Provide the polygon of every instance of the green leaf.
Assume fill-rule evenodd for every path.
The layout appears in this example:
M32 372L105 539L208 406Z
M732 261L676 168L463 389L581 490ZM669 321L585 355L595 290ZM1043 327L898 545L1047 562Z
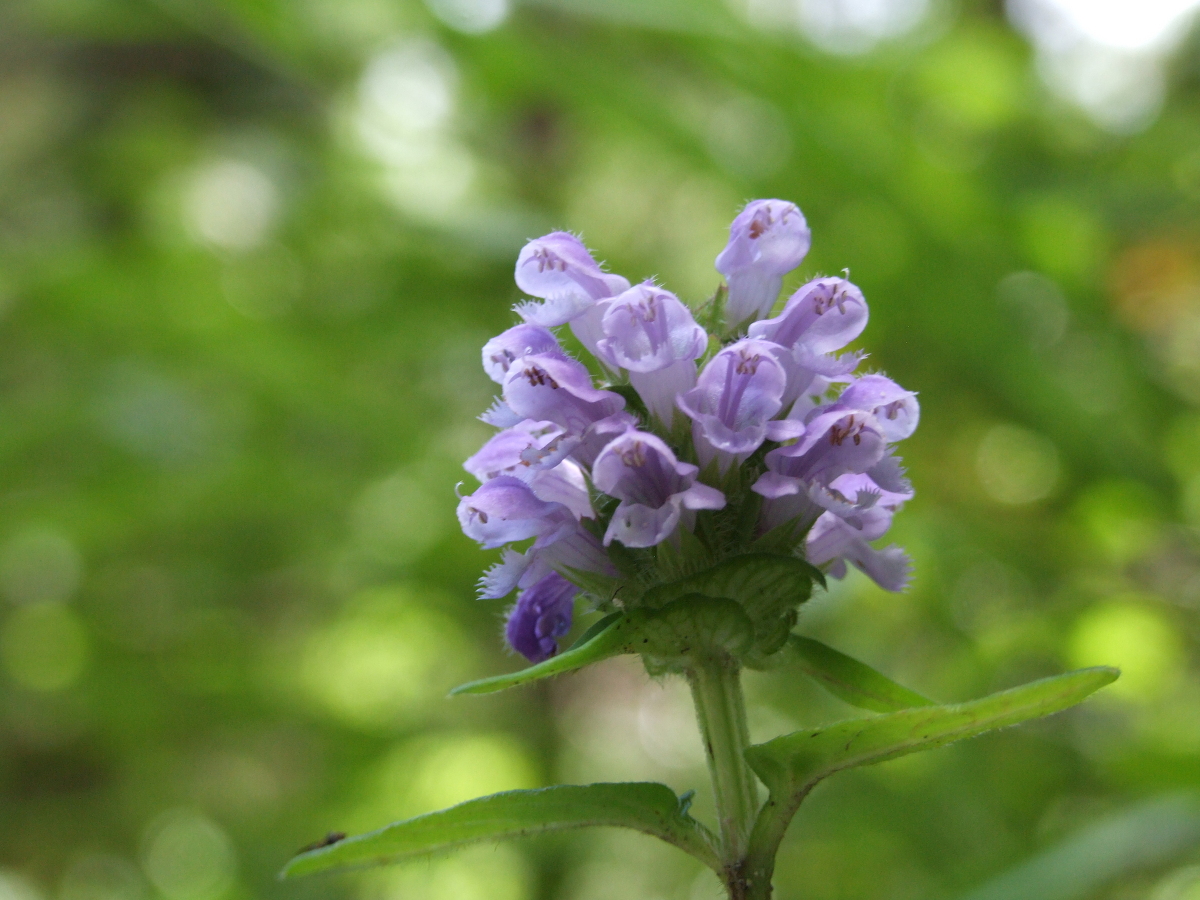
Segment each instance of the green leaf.
M629 614L615 613L593 625L575 645L551 658L517 672L482 679L458 686L451 691L450 695L491 693L570 671L621 654L631 652L631 648L646 614L641 610Z
M894 712L908 708L932 706L932 701L892 681L872 668L816 640L798 635L790 635L789 646L799 659L802 670L831 693L851 705L876 712Z
M797 807L818 782L843 769L877 763L936 747L1067 709L1119 677L1116 668L1097 667L1048 678L962 704L917 707L874 717L842 722L814 730L796 732L746 749L747 761L771 792L755 823L747 866L751 878L770 878L776 850Z
M660 838L699 859L714 870L720 869L711 833L686 813L686 801L664 785L655 783L602 783L587 785L561 785L538 790L512 791L471 800L447 809L422 815L297 855L283 868L282 878L357 867L387 864L408 858L430 854L473 843L590 826L610 826L630 828Z

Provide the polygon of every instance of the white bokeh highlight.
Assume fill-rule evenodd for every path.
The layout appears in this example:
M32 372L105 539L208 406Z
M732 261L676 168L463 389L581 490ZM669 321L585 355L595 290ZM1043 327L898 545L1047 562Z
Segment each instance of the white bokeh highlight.
M1052 91L1082 108L1096 124L1115 133L1129 133L1141 130L1154 120L1165 94L1165 65L1193 23L1200 0L1007 0L1008 17L1034 44L1039 73Z
M446 223L456 218L457 206L464 200L474 182L477 166L469 151L452 135L458 77L453 59L437 44L425 39L412 39L385 49L369 61L360 80L353 110L353 128L364 150L382 165L384 191L402 210L417 218Z
M741 0L742 11L751 22L765 29L790 28L798 31L821 50L838 55L852 55L868 52L882 42L902 36L917 27L929 12L929 0Z

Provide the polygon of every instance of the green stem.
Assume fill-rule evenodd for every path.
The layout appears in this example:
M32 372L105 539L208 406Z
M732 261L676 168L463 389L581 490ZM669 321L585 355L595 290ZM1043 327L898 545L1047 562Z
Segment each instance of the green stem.
M715 795L725 881L733 900L752 896L743 875L749 839L758 809L757 782L744 757L749 738L739 667L736 661L729 659L704 658L693 661L687 672Z

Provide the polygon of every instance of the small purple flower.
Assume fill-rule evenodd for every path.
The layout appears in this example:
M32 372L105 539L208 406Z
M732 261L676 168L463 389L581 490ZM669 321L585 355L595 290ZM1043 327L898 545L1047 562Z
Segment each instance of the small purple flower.
M885 376L876 374L859 377L845 389L834 405L837 409L863 410L872 413L877 419L882 427L885 438L890 442L902 440L910 436L916 429L919 419L919 407L915 393L904 389Z
M695 321L689 309L672 294L647 281L631 288L613 299L607 306L602 322L605 338L599 342L600 354L612 365L632 371L647 373L658 371L680 360L694 360L703 354L708 344L708 335Z
M792 295L779 316L750 324L747 334L752 338L768 340L787 348L790 352L780 358L788 372L788 385L784 399L785 405L818 387L822 393L828 381L841 380L856 368L863 357L861 353L834 355L834 351L841 349L860 334L867 324L868 310L860 289L842 278L818 278L803 286Z
M557 639L567 634L571 628L573 613L573 601L579 589L557 573L552 572L521 593L509 614L504 633L509 644L533 663L538 663L558 653Z
M510 366L504 382L504 400L508 407L523 418L553 422L575 436L582 435L589 426L624 409L625 401L619 394L594 388L588 370L577 361L554 356L535 355L526 357Z
M814 354L825 354L840 350L862 333L868 321L868 307L859 288L845 279L833 277L816 278L802 286L790 297L779 316L753 323L749 326L748 333L750 337L772 341L790 349L801 345Z
M695 388L678 397L678 405L693 421L693 433L702 464L706 465L715 453L721 456L723 470L735 458L743 458L759 447L765 439L775 434L775 426L770 420L781 410L787 374L775 355L783 350L771 342L745 339L722 350L705 367Z
M535 472L558 465L566 457L577 442L563 427L553 422L527 419L497 433L479 451L464 462L463 467L482 482L504 475L509 475L527 482L531 480Z
M769 499L803 492L805 483L828 484L843 474L865 472L881 460L885 454L886 440L879 422L870 414L838 410L820 415L810 421L803 436L796 443L779 447L766 454L767 470L753 486L753 490Z
M615 540L629 547L650 547L662 542L674 532L685 510L720 509L725 506L725 497L720 491L696 481L697 467L677 460L670 448L655 435L637 431L628 431L608 444L597 458L593 470L593 479L598 489L622 501L614 512L604 539L605 546Z
M762 515L763 528L769 529L790 520L796 520L799 528L808 528L823 510L833 508L851 517L855 512L845 500L827 489L829 485L844 474L865 472L880 462L886 451L886 441L879 423L868 412L837 410L816 415L808 422L804 433L796 443L779 447L767 453L765 460L768 470L759 477L751 489L766 499Z
M525 293L544 299L541 303L529 301L518 304L514 309L527 323L548 327L570 323L571 329L589 351L595 354L597 341L603 336L600 327L604 301L628 289L629 281L621 276L604 272L578 238L566 232L556 232L529 242L519 255L515 273L516 282Z
M768 313L779 295L783 275L799 266L811 245L811 235L803 215L793 203L775 199L751 201L734 220L730 228L729 242L716 259L716 269L726 277L729 289L726 311L726 322L732 327L752 318L760 318Z
M911 559L900 547L893 545L878 551L871 547L864 533L834 514L826 512L817 520L807 537L806 558L816 566L831 564L829 573L837 578L845 577L847 560L864 572L881 587L890 591L902 591L908 586L912 569Z
M633 287L612 300L606 305L601 324L604 336L597 344L597 352L606 363L628 371L631 383L652 413L670 427L674 413L676 396L693 388L696 382L695 360L705 352L709 336L695 321L690 310L672 294L648 281Z
M528 484L510 476L500 476L484 483L478 490L460 500L457 512L461 527L466 535L481 543L485 549L494 549L504 544L536 537L541 542L548 537L552 539L559 531L576 524L575 516L561 503L545 501L537 497Z
M520 324L507 330L484 345L482 353L482 361L485 371L493 381L502 384L510 366L516 359L533 354L543 354L564 356L557 339L551 331L539 325Z

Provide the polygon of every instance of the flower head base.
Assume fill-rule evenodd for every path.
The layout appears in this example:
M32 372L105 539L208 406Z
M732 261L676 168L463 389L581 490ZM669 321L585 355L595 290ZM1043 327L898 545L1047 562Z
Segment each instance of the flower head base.
M559 231L528 243L517 260L516 284L535 299L515 308L523 320L486 344L481 357L486 374L501 386L502 395L482 418L501 429L464 466L482 485L460 501L458 513L464 532L487 548L504 548L502 559L480 579L480 596L496 599L518 592L504 629L509 645L535 662L555 654L581 599L592 608L611 611L657 604L668 581L751 554L803 559L840 578L851 564L888 589L901 590L908 582L911 563L899 547L874 548L912 492L893 449L916 428L920 413L915 395L881 374L854 374L864 354L844 351L867 325L868 309L860 289L843 278L818 277L796 290L775 318L766 318L778 296L783 275L800 264L810 245L810 232L797 206L778 199L749 203L734 221L716 267L729 281L724 323L710 336L682 300L649 280L636 285L601 268L577 237ZM776 653L795 617L795 607L746 602L753 636L745 653ZM567 324L593 356L604 383L563 350L553 329Z

